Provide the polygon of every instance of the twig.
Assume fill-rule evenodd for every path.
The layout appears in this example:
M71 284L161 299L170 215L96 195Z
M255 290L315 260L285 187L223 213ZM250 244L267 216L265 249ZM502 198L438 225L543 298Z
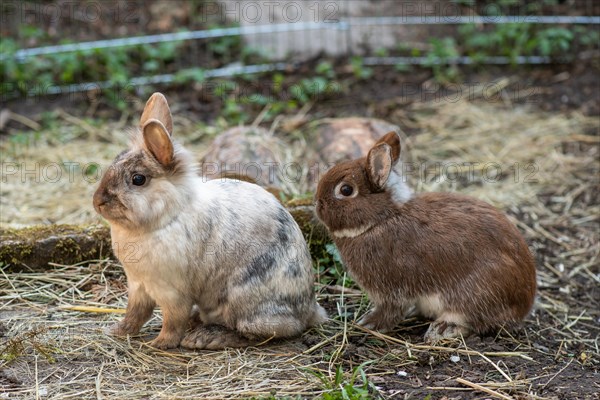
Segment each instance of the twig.
M565 329L569 329L569 331L571 327L576 324L587 311L588 310L583 310L574 320L567 325L566 324Z
M272 106L271 104L267 104L263 109L258 115L255 119L251 125L252 128L255 129L258 127L263 120L266 115Z
M466 380L462 378L456 378L457 382L488 394L501 399L508 400L513 400L513 398L511 397L487 388L475 383Z
M309 354L321 347L334 340L341 335L341 332L339 332L334 335L321 342L302 352L302 354Z
M101 391L102 377L102 372L104 367L104 363L102 363L99 370L98 374L96 377L95 382L96 396L97 400L102 400L103 398Z
M485 360L491 364L494 368L500 372L500 373L508 382L512 382L512 380L509 375L508 375L500 368L493 362L487 357L485 355L481 354L480 356Z
M482 353L477 351L439 346L416 345L406 341L389 336L379 332L368 329L359 325L354 326L370 334L385 341L401 344L414 350L429 350L449 352L453 352L465 355L487 356L502 357L519 357L529 361L533 361L533 359L524 353L518 352L486 352Z
M568 244L555 237L538 223L534 223L534 229L543 236L548 239L559 245L564 247L571 251L572 247Z
M324 287L327 292L335 294L340 294L344 293L347 297L348 294L361 295L362 295L362 291L358 289L348 288L344 287L340 285L329 285Z
M9 110L6 110L8 119L12 119L12 120L20 123L32 129L33 130L37 131L41 129L41 125L35 121L22 115L13 112Z
M62 109L57 110L58 115L68 122L79 127L89 134L93 137L99 137L110 142L113 139L107 135L101 130L94 127L87 122L68 113Z
M123 314L127 313L125 309L116 309L96 307L86 306L80 306L64 305L59 307L60 309L83 312L96 313L106 313Z
M567 364L566 366L565 366L549 379L547 383L542 386L540 390L544 390L552 381L568 367L569 367L572 362L573 362L573 358L571 358Z

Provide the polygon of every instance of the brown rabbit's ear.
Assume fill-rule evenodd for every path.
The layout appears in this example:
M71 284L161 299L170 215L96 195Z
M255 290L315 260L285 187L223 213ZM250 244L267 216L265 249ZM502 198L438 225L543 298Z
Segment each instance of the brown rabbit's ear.
M148 100L143 111L140 121L140 127L144 127L148 122L149 120L154 119L160 121L166 130L166 131L171 137L173 128L171 112L166 99L162 93L157 92L153 94Z
M145 145L147 149L157 160L162 166L167 166L172 162L174 154L173 145L171 141L170 136L165 127L158 119L150 119L143 125L142 130Z
M391 150L392 165L394 165L398 162L401 151L400 135L395 131L391 131L385 135L378 140L374 146L375 147L381 143L385 143L390 146Z
M392 167L392 147L386 143L378 143L369 151L366 162L366 167L368 178L373 185L379 189L383 189L389 177Z

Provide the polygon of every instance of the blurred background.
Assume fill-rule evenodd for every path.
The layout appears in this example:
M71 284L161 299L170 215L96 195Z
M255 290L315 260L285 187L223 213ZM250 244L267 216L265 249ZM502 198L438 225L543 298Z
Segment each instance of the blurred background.
M222 163L229 172L252 161L300 164L292 178L279 171L277 178L258 183L271 187L283 199L312 195L321 170L334 161L361 156L377 138L391 128L404 132L406 161L419 163L409 178L418 190L454 190L461 187L500 206L515 205L539 192L521 181L529 172L548 180L533 153L524 152L521 158L499 159L498 155L515 156L513 149L547 152L552 149L537 146L522 132L548 125L548 117L563 118L552 126L579 124L578 135L598 134L594 122L600 112L598 93L600 2L589 0L405 1L205 1L2 1L0 144L3 164L1 224L98 222L89 200L102 170L127 142L126 130L135 127L145 100L153 91L165 92L174 113L177 138L198 154L198 161ZM424 162L480 163L493 162L503 165L493 173L512 188L497 191L499 181L467 176L462 171L452 170L452 180L443 168L420 171ZM362 120L330 120L357 116ZM267 178L259 172L252 180Z

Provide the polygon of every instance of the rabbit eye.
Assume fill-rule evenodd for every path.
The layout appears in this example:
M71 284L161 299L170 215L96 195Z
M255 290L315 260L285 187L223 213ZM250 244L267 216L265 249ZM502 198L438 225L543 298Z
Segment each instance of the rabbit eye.
M138 174L134 174L132 178L132 181L133 185L140 186L144 185L145 181L146 183L146 178L144 175Z
M338 184L335 189L335 197L339 199L356 197L355 196L358 194L354 186L350 184L343 182L339 184Z
M340 193L344 196L350 196L353 194L353 190L352 186L348 185L342 185L340 189Z

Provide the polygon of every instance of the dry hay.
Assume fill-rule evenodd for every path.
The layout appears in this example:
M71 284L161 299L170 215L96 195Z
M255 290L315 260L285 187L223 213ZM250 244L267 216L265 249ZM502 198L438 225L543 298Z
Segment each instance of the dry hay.
M173 350L168 352L152 349L145 343L160 330L161 319L158 311L143 330L144 336L120 339L104 335L103 328L120 318L125 304L125 281L117 265L107 262L97 262L84 269L76 266L59 266L45 273L5 274L0 286L2 303L0 330L7 339L0 344L0 386L6 398L51 398L55 399L82 398L179 398L228 399L270 395L312 397L327 391L320 376L333 381L337 365L347 362L351 365L372 364L374 368L364 367L375 386L389 377L394 377L426 360L430 364L433 357L447 362L450 356L462 358L465 364L478 358L499 374L498 381L476 383L463 379L468 384L474 384L478 389L499 393L526 394L534 380L548 380L552 374L531 378L520 377L503 365L506 359L518 358L532 363L534 349L525 343L519 343L516 351L472 350L464 341L432 347L373 332L366 336L365 331L348 320L351 310L361 313L365 311L364 297L357 290L336 288L346 293L319 296L322 302L336 301L338 310L337 320L317 330L308 331L300 340L267 344L257 348L233 349L218 352ZM449 381L443 390L461 390ZM428 390L441 390L430 385ZM364 346L357 352L357 344Z
M103 261L83 270L76 267L60 267L51 272L7 275L0 283L4 306L0 312L4 337L10 338L3 344L0 365L7 368L0 375L0 386L8 398L117 398L161 397L194 398L221 399L264 394L276 389L278 393L304 393L315 386L312 377L301 370L311 368L314 363L309 357L301 357L302 347L287 344L263 347L259 349L233 349L220 352L164 352L149 348L139 337L128 340L115 339L104 334L102 330L108 323L122 317L119 311L125 306L124 295L125 283L117 266ZM101 308L106 314L71 311L74 307ZM157 313L145 331L160 329L160 317ZM299 373L308 375L306 380L298 380ZM106 301L111 301L111 306L107 309Z
M417 190L457 190L485 199L506 210L524 233L537 257L540 294L537 307L520 332L503 332L496 338L458 340L434 348L419 344L426 324L408 320L391 337L361 330L352 322L366 311L368 303L358 290L318 286L320 299L334 320L324 327L307 332L299 339L268 344L255 348L218 352L156 351L144 343L160 329L160 312L143 329L144 336L126 340L110 338L101 329L121 317L118 313L98 313L104 309L119 310L125 306L125 280L118 266L106 261L91 262L90 266L58 266L43 273L5 273L0 279L0 331L5 338L0 343L0 398L212 398L217 399L296 395L304 398L317 396L336 387L334 379L338 365L343 368L345 382L351 380L352 369L360 365L383 397L402 397L409 393L421 399L428 394L458 398L498 398L597 399L598 385L600 307L598 258L599 252L598 120L573 113L568 115L535 113L525 109L506 109L491 105L462 102L418 104L405 111L401 123L420 132L405 139L409 163L437 162L480 163L471 176L460 173L458 177L437 179L435 167L423 179L417 174L407 174ZM94 185L86 182L65 183L62 196L55 185L40 185L9 178L2 188L2 223L87 222L95 218L89 201ZM64 145L11 148L6 141L1 144L17 162L73 160L109 161L122 146L120 135L109 129L96 128L95 136L82 134ZM524 181L525 169L516 181L510 167L537 165L534 180ZM503 171L499 177L485 178L481 166L497 162ZM96 307L87 312L67 307Z

